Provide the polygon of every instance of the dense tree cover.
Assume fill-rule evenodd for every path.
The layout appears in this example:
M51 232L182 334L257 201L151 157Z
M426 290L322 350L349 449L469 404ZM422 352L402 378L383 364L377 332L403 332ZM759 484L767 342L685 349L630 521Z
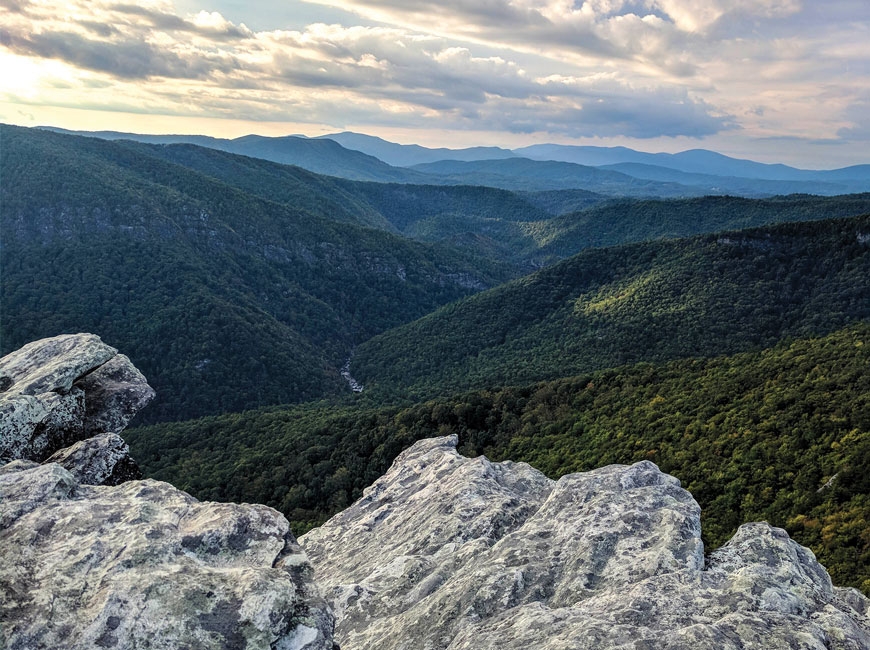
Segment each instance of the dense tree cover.
M585 190L608 196L661 197L700 196L707 193L703 188L693 187L671 182L662 182L638 178L612 170L566 162L513 157L509 158L468 161L446 160L415 165L409 169L431 175L433 184L439 178L444 182L489 186L515 191L534 192L556 190Z
M762 199L749 199L730 196L661 200L614 200L558 217L544 224L539 239L541 243L540 255L561 258L591 247L601 247L664 238L676 238L727 230L736 230L778 223L816 220L870 214L870 193L831 197L793 195Z
M734 233L589 250L540 272L450 304L419 320L374 337L359 347L353 362L354 375L376 393L419 399L470 389L555 378L628 363L730 353L770 346L785 336L823 334L870 315L870 216L781 225Z
M351 189L346 189L342 180L309 172L302 168L234 154L198 146L181 144L160 146L151 146L130 142L123 142L117 144L141 152L145 155L164 159L218 180L252 195L275 202L285 203L310 214L336 221L343 221L392 231L390 223L379 212L367 205L364 199Z
M787 529L794 538L813 549L838 584L858 586L870 594L870 426L870 324L860 323L822 338L787 341L765 351L708 359L686 359L660 364L642 363L529 386L476 392L405 407L374 408L363 400L355 406L310 405L249 412L128 430L125 435L147 475L169 481L201 498L265 503L284 512L300 533L360 497L363 489L384 472L398 453L419 438L458 433L463 454L528 462L552 477L614 463L631 463L648 458L682 481L700 503L707 550L724 543L742 522L765 520Z
M611 199L600 194L585 190L552 190L548 191L526 192L518 192L518 195L534 205L556 216L577 212Z
M421 241L445 241L470 247L484 255L510 260L522 265L535 258L538 245L533 233L537 230L532 224L551 220L552 214L509 191L480 186L437 186L344 182L358 195L362 196L404 236Z
M0 228L2 232L0 337L3 354L37 338L78 331L94 332L129 355L158 391L158 401L146 417L153 419L180 419L274 403L294 402L348 390L337 373L354 345L376 333L421 316L440 305L511 277L515 269L447 247L416 243L381 230L354 225L347 210L338 221L289 203L270 201L150 153L158 148L3 126ZM311 187L312 204L321 200L324 189L317 182ZM306 176L301 174L293 191L302 191Z
M715 197L688 200L607 202L583 192L518 195L488 188L375 185L320 177L298 169L197 147L104 141L2 126L0 197L0 354L40 337L71 331L93 331L129 355L158 391L158 401L142 414L150 422L221 413L235 414L128 431L145 470L208 499L260 501L282 509L301 531L356 499L404 447L417 438L458 431L465 451L529 461L551 475L648 457L681 478L704 507L707 542L720 545L741 521L767 518L815 549L838 581L870 590L867 526L870 488L862 470L868 463L866 324L827 337L786 343L760 354L786 336L820 335L870 317L870 217L808 222L678 240L600 247L766 223L870 212L870 195L830 198L796 196L760 201ZM337 372L350 350L362 341L352 371L368 385L363 396L351 396ZM523 268L589 249L574 258L483 294L452 301L513 277ZM325 402L239 413L243 409L340 395L343 406ZM411 406L411 401L475 388L490 390ZM668 360L748 351L754 353L710 360ZM501 387L583 374L527 388ZM549 216L580 205L582 212Z
M360 183L319 176L300 169L195 146L114 142L2 125L0 232L3 246L0 327L0 352L6 352L31 340L70 331L93 331L130 355L159 391L158 403L144 416L152 421L185 418L284 402L297 402L345 391L337 372L354 345L463 296L509 279L540 259L535 257L554 232L544 210L509 192L482 187L435 187ZM671 206L687 220L707 204L656 203L663 216ZM845 197L830 204L847 211L861 207L861 197ZM618 228L629 237L644 237L644 231L622 225ZM758 211L753 202L733 203L737 212ZM396 235L400 233L438 243L422 245ZM517 375L524 380L550 376L533 372ZM784 208L773 217L786 218L791 212ZM719 217L706 222L712 229Z

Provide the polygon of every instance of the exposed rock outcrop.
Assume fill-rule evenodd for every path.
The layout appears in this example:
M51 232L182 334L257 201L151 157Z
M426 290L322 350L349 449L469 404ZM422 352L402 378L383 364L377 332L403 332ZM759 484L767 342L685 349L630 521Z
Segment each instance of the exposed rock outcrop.
M134 480L115 487L82 485L58 463L37 464L18 460L0 468L0 646L10 650L124 648L181 649L233 649L332 650L332 616L311 579L312 568L290 532L287 520L266 506L202 503L163 482Z
M366 490L362 499L296 543L282 515L264 506L203 503L163 482L132 480L138 471L117 432L154 393L128 359L89 334L42 340L0 360L0 461L21 457L0 467L0 648L15 650L107 648L333 650L333 613L313 580L326 587L337 619L336 640L354 650L463 650L706 649L778 648L840 650L870 650L870 603L860 592L835 588L811 552L764 522L742 526L728 544L704 558L698 503L678 483L649 462L608 467L552 481L526 464L463 458L456 452L456 436L419 442L399 456L388 473Z
M0 544L0 649L17 650L120 648L183 649L332 650L333 616L312 580L312 568L281 514L265 506L203 503L163 482L132 480L141 477L124 441L116 434L154 394L142 375L125 357L92 335L69 335L38 341L0 360L0 456Z
M56 463L68 470L79 483L89 485L107 485L114 486L129 480L142 479L142 474L137 465L130 455L128 446L121 437L113 433L103 433L78 442L53 454L45 463Z
M154 391L128 358L92 334L72 334L35 341L0 359L0 463L18 459L41 461L61 449L98 433L119 433L134 415L154 397Z
M790 540L785 532L762 523L744 525L728 544L705 558L700 535L700 509L691 495L649 461L570 475L553 482L526 464L463 458L455 451L455 436L419 442L399 456L387 474L373 484L356 504L300 539L336 612L336 641L354 650L422 649L481 650L638 648L725 649L749 648L870 649L867 599L854 590L838 590L810 551Z

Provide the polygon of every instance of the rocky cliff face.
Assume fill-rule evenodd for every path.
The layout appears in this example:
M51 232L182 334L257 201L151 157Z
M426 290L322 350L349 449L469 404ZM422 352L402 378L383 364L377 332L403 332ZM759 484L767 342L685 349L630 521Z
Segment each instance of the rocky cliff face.
M35 342L0 360L0 600L0 648L15 650L108 648L332 650L333 616L312 579L312 568L281 514L264 506L202 503L166 483L138 480L138 470L118 433L154 393L128 359L92 335L69 335Z
M300 539L337 615L336 639L344 648L364 649L537 650L619 648L729 649L745 648L870 649L868 601L855 590L838 590L810 551L790 540L785 532L763 523L744 525L728 544L705 558L700 532L700 511L692 496L650 462L608 467L551 481L527 465L463 458L455 451L456 437L421 441L400 456L386 475L369 488L359 502Z

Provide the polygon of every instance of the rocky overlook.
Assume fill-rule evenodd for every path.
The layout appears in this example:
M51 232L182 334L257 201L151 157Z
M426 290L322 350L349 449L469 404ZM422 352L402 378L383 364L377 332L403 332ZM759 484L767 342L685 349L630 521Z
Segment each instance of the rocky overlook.
M870 648L870 602L856 590L836 588L811 552L765 522L743 525L727 545L706 555L701 539L700 510L692 496L650 462L605 467L552 480L526 464L466 458L456 452L456 436L422 440L403 452L357 503L296 541L284 516L263 505L203 503L165 483L132 479L138 471L118 433L154 393L128 360L93 335L68 335L36 342L0 361L0 647L12 650L110 648L198 649L355 650L556 650L604 648L864 650Z
M784 531L759 522L742 526L729 543L706 557L701 539L700 510L691 495L649 461L568 475L554 482L526 464L464 458L456 452L457 438L453 436L419 442L399 456L390 470L367 490L362 500L300 539L336 612L336 640L344 647L358 649L409 648L462 650L640 648L802 648L870 649L869 601L854 590L837 589L810 551L790 540Z
M59 335L33 342L0 359L0 421L3 427L0 442L0 463L21 458L40 462L60 449L100 433L117 433L124 429L133 416L155 396L144 377L127 358L92 334Z
M92 335L67 335L38 341L0 360L0 447L4 464L0 469L0 647L10 650L120 648L184 649L274 648L284 650L332 650L333 617L312 579L312 569L283 516L266 506L202 503L164 482L132 480L139 473L118 433L154 393L128 359Z

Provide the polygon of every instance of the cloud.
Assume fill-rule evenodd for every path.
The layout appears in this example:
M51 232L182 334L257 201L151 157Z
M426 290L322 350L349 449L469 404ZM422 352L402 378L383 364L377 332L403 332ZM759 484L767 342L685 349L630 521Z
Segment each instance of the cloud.
M595 56L641 62L670 74L684 76L696 72L691 59L710 45L716 28L722 21L751 22L757 26L760 22L777 20L797 11L801 6L799 0L582 0L575 2L564 0L447 0L436 2L427 0L306 0L352 11L365 18L402 26L407 29L430 31L446 36L458 36L480 43L512 47L531 52L547 51L565 56Z
M866 143L870 141L870 92L866 92L857 100L849 105L845 112L845 118L848 124L837 131L838 138L849 141Z
M831 0L833 19L820 8L792 0L449 0L319 0L380 22L366 25L311 24L295 30L254 31L210 9L182 16L167 0L135 2L1 0L0 53L52 64L51 73L36 77L29 91L0 92L0 99L94 108L274 121L315 122L337 126L364 124L519 133L545 132L571 138L700 138L740 132L744 137L832 139L863 136L861 94L868 89L868 23L853 20L865 5L847 0Z
M183 19L174 14L159 11L138 5L124 4L117 4L109 7L110 11L146 19L150 27L160 30L178 32L190 32L214 38L225 38L229 39L250 38L254 33L243 25L235 25L225 19L219 13L203 11L196 15L192 21Z
M185 57L171 51L140 40L125 41L92 40L73 32L32 33L1 30L0 35L0 44L15 53L49 59L60 59L69 64L90 70L108 73L121 78L136 79L156 77L195 79L205 77L219 70L226 72L239 67L230 57L214 55Z

